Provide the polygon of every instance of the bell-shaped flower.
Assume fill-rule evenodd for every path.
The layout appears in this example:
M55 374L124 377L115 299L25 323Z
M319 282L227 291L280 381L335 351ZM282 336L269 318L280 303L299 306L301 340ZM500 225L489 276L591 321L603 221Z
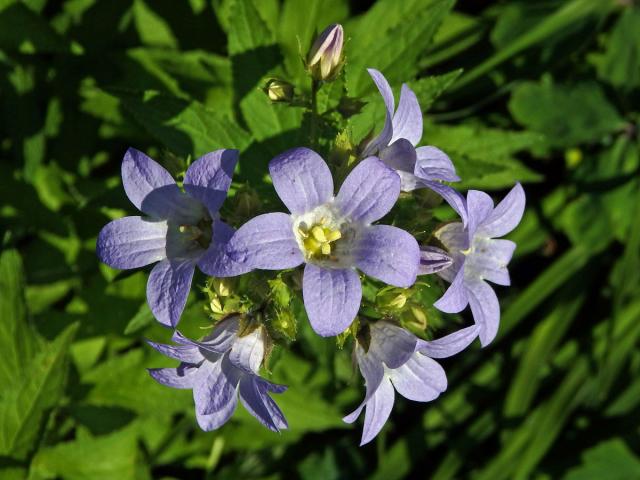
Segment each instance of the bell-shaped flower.
M400 193L400 179L394 172L374 157L363 160L349 173L335 198L332 175L325 161L314 151L304 148L295 148L278 156L269 163L270 175L277 193L291 213L269 213L254 218L239 228L229 244L230 255L239 262L247 263L251 268L273 270L293 268L305 262L303 289L304 304L313 329L321 336L334 336L345 330L354 319L359 309L362 293L361 282L356 268L370 276L397 287L409 287L415 282L420 256L418 244L408 232L392 226L371 224L390 211Z
M177 368L167 368L149 369L150 375L158 382L168 387L193 390L196 417L199 425L205 431L217 429L229 420L235 411L239 397L241 402L248 411L266 427L275 432L288 427L285 417L268 393L283 393L287 387L269 382L258 375L259 368L263 361L265 349L264 329L261 325L244 335L240 331L239 317L235 316L224 320L218 324L212 333L201 341L193 341L186 338L176 331L173 338L177 345L169 345L147 342L162 354L181 362Z
M225 246L234 230L220 220L218 212L226 197L238 156L238 150L219 150L205 155L194 162L186 172L182 192L167 170L140 151L131 148L126 152L122 165L122 182L128 198L146 216L131 216L112 221L103 228L98 236L96 252L101 261L116 269L134 269L158 262L152 270L147 285L147 297L150 308L158 321L167 326L176 327L186 303L196 264L203 272L217 277L234 276L250 271L247 267L234 261L227 256Z
M401 177L401 190L407 192L420 188L429 188L444 198L466 223L465 198L455 189L441 182L455 182L460 180L450 159L444 152L433 146L423 146L416 148L422 137L423 131L423 121L421 109L415 93L405 84L402 85L399 103L396 111L393 92L388 82L381 72L374 69L367 69L382 96L386 107L386 115L384 127L380 134L369 142L363 152L363 156L377 155L383 162L395 170Z
M446 247L453 260L453 265L437 274L452 284L434 306L440 310L449 313L457 313L470 305L475 323L480 327L479 336L483 346L488 345L495 337L499 328L500 308L496 294L487 281L504 286L510 286L510 278L507 266L517 245L513 241L495 238L501 237L512 231L520 223L525 207L525 194L521 185L517 184L495 208L491 197L484 192L472 190L467 193L468 222L466 227L459 223L449 223L437 230L434 235L442 245Z
M366 386L365 398L355 411L343 418L346 423L354 423L365 408L364 428L360 446L371 441L380 431L388 419L394 405L395 391L409 400L420 402L428 402L437 398L447 387L447 377L441 365L433 359L449 357L465 349L478 336L478 327L474 325L433 341L425 341L400 327L385 321L379 321L370 325L366 342L357 341L355 351L357 362Z

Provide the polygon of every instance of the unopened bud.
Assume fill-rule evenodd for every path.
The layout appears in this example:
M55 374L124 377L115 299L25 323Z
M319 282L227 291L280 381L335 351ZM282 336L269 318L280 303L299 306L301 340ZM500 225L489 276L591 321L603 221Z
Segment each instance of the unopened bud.
M264 91L272 102L283 103L289 103L293 100L294 92L294 88L292 84L283 80L276 79L272 79L267 82Z
M210 301L210 306L212 313L219 315L223 313L223 307L221 302L220 299L216 296L217 297L213 297Z
M336 78L342 67L343 63L343 54L344 34L343 27L339 24L333 24L326 28L315 41L307 57L307 66L310 73L315 80L330 81Z
M238 189L234 198L234 214L237 218L240 221L251 218L256 215L261 206L261 201L260 197L256 191L247 185L243 185Z
M295 317L290 310L276 309L273 314L272 319L271 326L273 330L284 337L289 340L295 340L297 331L297 322Z
M213 278L211 283L213 288L217 294L222 297L228 297L230 294L230 280L226 278Z

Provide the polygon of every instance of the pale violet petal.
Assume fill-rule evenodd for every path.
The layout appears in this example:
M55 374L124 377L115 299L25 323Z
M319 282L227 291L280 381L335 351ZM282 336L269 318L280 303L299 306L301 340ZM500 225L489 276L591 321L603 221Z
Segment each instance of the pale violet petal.
M420 249L414 237L406 231L396 227L387 225L372 225L362 229L354 253L356 266L366 274L393 286L407 288L415 283L420 261Z
M485 281L470 282L467 289L469 302L474 320L480 327L479 335L482 347L486 346L492 342L496 335L499 327L500 317L500 306L496 295L493 289Z
M292 217L284 213L268 213L253 218L238 229L229 242L228 247L228 254L235 261L256 269L277 270L293 268L303 263L304 259L293 232Z
M404 397L410 400L422 402L432 401L447 389L447 379L444 369L434 360L417 352L404 364L398 368L388 372L391 381L396 390Z
M305 267L303 279L303 295L305 308L311 325L316 333L325 337L338 335L351 325L358 312L362 295L361 284L358 274L353 269L329 269L308 263Z
M183 185L186 192L191 196L197 199L207 207L211 215L217 213L226 198L232 180L234 169L238 160L239 150L227 149L221 149L206 154L199 158L189 166L185 174Z
M152 270L147 285L147 301L152 312L158 321L166 326L176 328L183 310L186 304L194 271L194 265L191 260L175 260L165 259L157 264Z
M120 218L109 223L99 232L96 247L96 253L102 262L114 268L123 269L129 269L138 268L162 260L166 257L167 221L152 221L136 216Z
M464 271L464 267L459 270L451 284L442 297L433 304L439 310L446 313L457 313L465 309L469 301L465 286Z
M299 147L287 151L274 158L269 164L269 170L276 192L290 212L294 214L300 214L305 213L320 205L327 203L333 198L333 179L329 168L324 160L315 152L307 148Z
M389 212L394 205L400 193L400 177L376 157L371 157L362 161L352 170L343 183L335 200L336 207L346 218L366 224L371 223L381 218Z
M399 139L406 139L414 146L418 144L422 136L423 130L423 123L422 114L419 103L415 94L406 84L403 84L397 110L394 115L392 121L393 130L392 143Z

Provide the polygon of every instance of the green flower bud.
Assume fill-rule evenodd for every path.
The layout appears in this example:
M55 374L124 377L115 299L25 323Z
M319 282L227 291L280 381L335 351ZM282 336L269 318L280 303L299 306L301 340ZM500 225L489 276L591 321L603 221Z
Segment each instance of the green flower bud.
M281 103L289 103L293 100L294 94L294 88L292 84L283 80L275 79L270 79L263 90L272 102Z
M315 80L328 81L335 79L340 72L344 63L343 51L344 37L343 27L339 24L333 24L326 28L315 41L309 52L307 59L307 69Z
M271 314L271 329L278 334L291 341L295 340L297 332L297 321L290 309L282 309L276 308Z

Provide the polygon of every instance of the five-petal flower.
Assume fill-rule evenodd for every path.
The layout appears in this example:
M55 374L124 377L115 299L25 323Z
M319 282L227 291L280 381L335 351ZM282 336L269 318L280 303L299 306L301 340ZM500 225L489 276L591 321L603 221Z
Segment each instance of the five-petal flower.
M238 150L219 150L205 155L194 162L186 172L182 191L164 168L140 151L131 148L126 152L122 165L122 178L125 191L130 200L145 216L131 216L112 221L101 230L97 242L97 254L100 260L112 267L120 269L138 268L156 262L160 262L152 269L147 286L147 299L153 314L163 325L176 327L186 303L196 265L207 274L221 277L238 275L250 271L246 266L233 261L226 253L225 246L234 230L219 219L219 210L226 197L238 156Z
M239 317L235 316L222 321L209 336L201 341L191 341L175 331L173 339L178 345L165 345L152 342L147 342L162 354L180 361L180 365L176 368L149 369L150 375L158 382L169 387L193 390L197 422L204 431L217 429L229 420L236 408L238 397L247 410L266 427L275 432L288 427L284 415L268 393L283 393L287 387L266 381L258 375L259 367L263 361L265 349L264 340L264 327L259 326L246 335L240 335L240 324Z
M450 159L444 152L434 146L424 146L416 148L422 137L423 129L423 122L421 109L415 94L405 83L402 86L399 104L396 111L393 92L387 80L377 69L367 69L382 96L386 107L386 115L384 127L380 134L369 142L363 152L363 156L377 155L383 162L395 170L401 178L401 189L406 192L421 188L429 188L444 198L466 223L465 198L453 188L441 182L455 182L460 180Z
M355 348L356 357L360 371L365 380L366 388L365 398L357 409L342 419L348 423L353 423L365 408L365 418L361 445L368 443L378 434L386 422L392 410L395 396L393 389L407 399L420 402L427 402L436 399L447 387L447 379L444 369L433 359L450 357L466 348L478 336L478 327L473 325L434 341L424 341L400 327L385 321L380 321L369 325L368 346L358 341Z
M518 225L523 215L525 204L525 194L521 185L517 184L495 208L492 199L485 192L470 190L467 195L468 222L466 228L460 223L446 224L433 234L448 250L453 259L452 266L438 273L442 278L451 283L444 295L433 305L443 312L454 313L460 312L469 304L475 321L480 327L479 337L483 346L488 345L496 336L500 318L500 310L498 300L494 291L485 280L504 286L510 285L510 276L506 267L511 259L516 246L515 242L495 238L506 235Z
M277 193L291 213L269 213L254 218L238 229L229 244L229 253L236 261L247 263L251 268L276 270L290 268L306 263L303 279L303 295L305 307L313 329L321 336L334 336L345 330L357 315L362 295L361 283L356 267L366 274L396 287L409 287L415 282L420 258L419 247L413 236L401 229L386 225L370 225L390 211L400 192L400 178L376 157L368 158L359 163L347 177L335 198L332 175L325 161L314 151L304 148L295 148L278 156L269 163L270 174Z

